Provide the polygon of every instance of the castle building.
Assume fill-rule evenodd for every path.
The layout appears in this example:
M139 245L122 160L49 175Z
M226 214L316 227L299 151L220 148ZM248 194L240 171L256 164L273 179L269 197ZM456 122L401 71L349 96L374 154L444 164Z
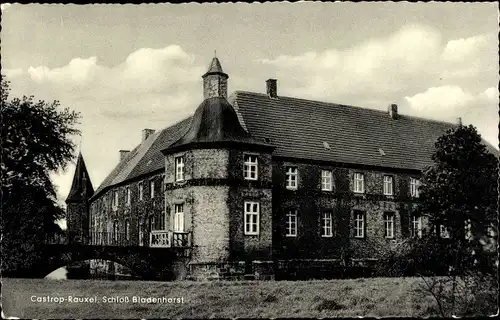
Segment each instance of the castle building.
M420 236L426 222L412 212L418 201L420 178L423 169L430 164L435 141L455 124L425 119L399 114L397 105L391 104L386 112L358 107L280 96L275 78L266 81L266 93L237 91L227 96L228 77L217 58L213 58L208 71L202 76L204 99L193 115L158 132L150 129L143 129L141 142L134 150L120 150L120 162L89 199L88 235L93 243L158 247L185 247L190 253L188 260L179 262L176 271L177 278L202 278L244 275L272 276L281 263L296 261L307 264L361 264L376 260L378 255L402 239Z

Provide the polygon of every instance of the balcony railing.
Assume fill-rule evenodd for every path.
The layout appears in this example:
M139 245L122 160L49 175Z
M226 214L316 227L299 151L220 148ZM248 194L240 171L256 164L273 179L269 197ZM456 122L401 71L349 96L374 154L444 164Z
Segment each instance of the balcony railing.
M190 237L191 233L187 232L172 232L172 246L175 247L189 247L190 245L191 240Z
M150 232L150 247L189 247L191 242L191 233L187 232L176 232L164 230L155 230Z
M170 247L171 245L171 239L169 231L163 230L154 230L150 232L150 247Z

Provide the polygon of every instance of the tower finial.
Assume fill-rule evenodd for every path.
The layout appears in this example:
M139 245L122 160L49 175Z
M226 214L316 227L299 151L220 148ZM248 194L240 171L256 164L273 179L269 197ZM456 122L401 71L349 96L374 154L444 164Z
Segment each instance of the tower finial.
M214 51L214 57L216 58L217 57L216 52L216 48Z

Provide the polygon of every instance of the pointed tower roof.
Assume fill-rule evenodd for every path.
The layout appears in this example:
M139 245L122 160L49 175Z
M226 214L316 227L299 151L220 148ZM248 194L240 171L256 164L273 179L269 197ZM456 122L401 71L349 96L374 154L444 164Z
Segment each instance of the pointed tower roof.
M94 190L82 155L80 151L77 161L75 171L71 188L65 203L76 202L84 200L88 200L94 192Z
M231 104L224 97L213 97L204 100L199 106L195 112L189 130L178 140L163 151L172 151L188 147L198 146L199 147L206 146L210 144L230 143L234 144L259 146L260 148L273 147L265 142L256 139L243 129L239 121L237 114Z
M223 71L223 70L220 62L217 57L215 57L213 58L208 70L203 76L204 77L210 74L221 74L227 77L229 76Z

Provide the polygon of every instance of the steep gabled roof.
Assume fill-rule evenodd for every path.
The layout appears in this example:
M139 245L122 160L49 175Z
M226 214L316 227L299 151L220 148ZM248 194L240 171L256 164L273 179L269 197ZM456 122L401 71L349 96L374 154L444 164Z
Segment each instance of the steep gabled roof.
M222 98L208 99L201 104L207 104L207 109L199 114L185 119L149 137L125 157L102 183L94 194L94 198L107 188L164 168L164 157L161 150L185 143L209 141L225 136L224 132L229 132L232 137L245 139L249 137L260 144L276 146L273 156L341 163L353 165L364 165L420 171L432 163L431 158L436 140L455 124L398 114L398 119L392 119L387 112L337 104L287 97L269 98L266 94L238 91L228 98L233 107L225 100L221 102ZM483 140L489 152L499 157L499 151ZM230 114L225 120L218 117L222 114ZM227 119L231 119L231 123L224 123Z
M236 105L244 120L247 129L257 139L270 139L270 143L277 146L272 156L300 158L341 163L387 167L415 170L421 170L426 166L431 164L431 157L436 139L454 125L449 123L401 115L396 119L392 119L387 112L350 106L287 97L271 98L264 94L238 91L230 98Z
M93 195L94 191L85 163L83 157L81 153L79 153L76 165L71 188L69 193L66 199L66 203L73 202L85 201L89 199Z
M171 126L151 135L127 155L104 180L95 192L93 197L95 197L110 186L116 185L126 181L158 170L164 168L164 157L160 150L167 148L172 143L180 138L189 128L193 117L189 117Z

